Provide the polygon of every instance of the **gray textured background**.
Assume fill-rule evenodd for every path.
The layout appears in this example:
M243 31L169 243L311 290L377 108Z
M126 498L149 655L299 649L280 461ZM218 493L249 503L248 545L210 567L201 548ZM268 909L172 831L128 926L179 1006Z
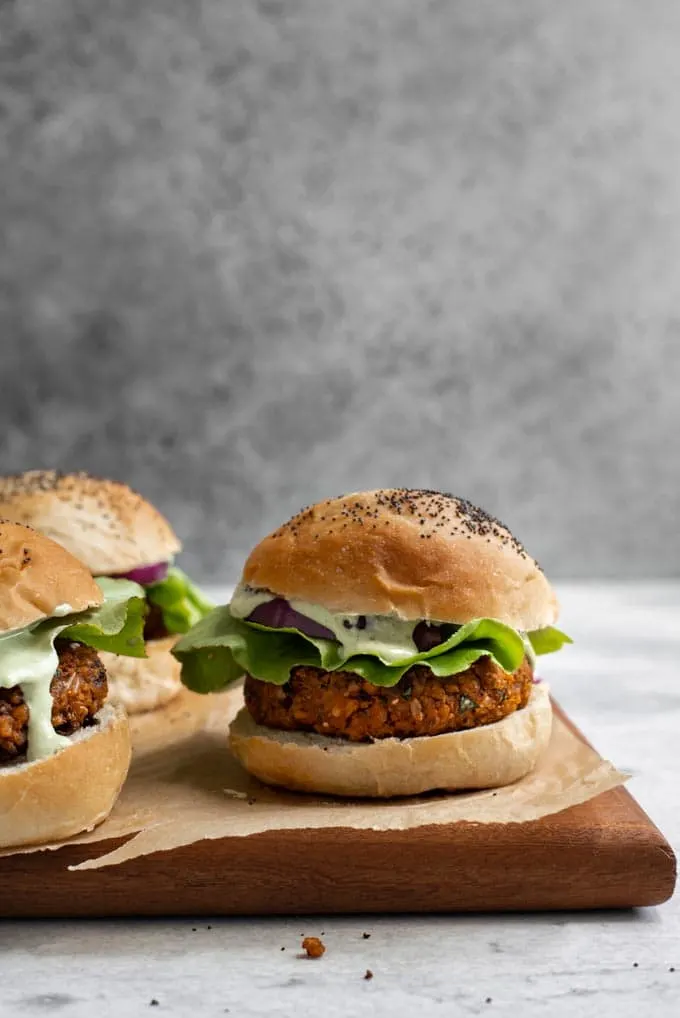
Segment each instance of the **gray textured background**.
M452 489L499 513L556 576L667 575L680 573L680 4L673 0L550 0L440 0L230 0L6 0L0 7L0 344L0 470L48 466L85 469L126 479L160 504L186 541L185 564L207 579L233 577L248 546L303 503L339 491L394 483Z

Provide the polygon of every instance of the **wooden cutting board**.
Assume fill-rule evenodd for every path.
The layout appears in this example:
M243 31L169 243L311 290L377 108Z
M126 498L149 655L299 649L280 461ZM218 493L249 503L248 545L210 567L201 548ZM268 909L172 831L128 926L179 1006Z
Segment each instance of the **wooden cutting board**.
M67 846L57 851L15 855L0 859L0 917L92 917L97 916L445 912L618 908L659 904L673 895L677 865L671 846L628 792L621 786L582 805L528 824L488 825L464 823L420 827L403 832L379 832L333 828L328 830L269 832L248 837L205 841L167 852L137 858L114 867L72 873L67 867L92 857L92 846ZM557 706L556 710L578 737L586 741ZM97 847L108 851L121 842L110 841Z

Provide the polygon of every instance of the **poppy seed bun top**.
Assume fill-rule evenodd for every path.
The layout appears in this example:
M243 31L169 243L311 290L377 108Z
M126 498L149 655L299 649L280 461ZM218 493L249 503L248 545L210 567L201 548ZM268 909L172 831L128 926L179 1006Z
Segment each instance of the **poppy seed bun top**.
M344 495L304 509L254 548L244 567L243 582L252 587L265 588L288 599L312 602L337 613L397 615L405 619L427 619L459 623L482 617L495 618L519 630L528 631L551 625L557 619L558 605L553 591L539 566L501 522L465 500L439 492L404 489L388 489Z
M87 568L60 545L28 527L0 519L0 634L22 628L43 618L52 617L59 606L70 606L70 612L79 612L102 603L104 597Z
M126 485L119 482L94 478L84 473L62 475L54 471L30 471L23 474L0 478L0 516L29 525L61 544L80 560L96 575L126 572L137 567L168 560L181 549L181 544L167 521L156 508Z

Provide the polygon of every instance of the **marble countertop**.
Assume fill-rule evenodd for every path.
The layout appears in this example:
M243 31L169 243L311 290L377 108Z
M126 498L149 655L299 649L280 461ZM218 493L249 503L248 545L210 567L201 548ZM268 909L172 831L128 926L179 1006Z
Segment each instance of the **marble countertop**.
M644 1007L653 1018L677 1016L680 997L680 901L677 897L659 908L617 913L461 916L327 917L279 919L38 922L0 922L0 972L4 973L0 1013L29 1018L51 1014L72 1018L114 1014L232 1015L239 1018L263 1014L311 1016L520 1014L523 1018L547 1014L554 1018L585 1014L637 1018ZM628 787L680 852L680 821L677 748L680 735L680 583L628 585L582 584L562 587L563 627L576 639L575 647L544 661L542 669L558 699L601 752L633 775ZM300 957L301 934L322 936L328 951L316 962Z

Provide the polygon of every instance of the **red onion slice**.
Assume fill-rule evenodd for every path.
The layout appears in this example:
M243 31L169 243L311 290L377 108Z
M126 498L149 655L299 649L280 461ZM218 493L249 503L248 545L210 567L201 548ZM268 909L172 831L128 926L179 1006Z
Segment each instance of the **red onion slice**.
M125 573L117 574L120 578L125 578L145 586L158 582L166 578L168 571L168 562L161 562L135 568Z
M425 621L421 621L415 627L413 631L412 638L419 652L426 652L445 641L440 627L436 625L432 625Z
M417 648L420 652L426 652L443 643L461 627L453 623L443 623L439 624L426 621L421 621L415 627L412 636L414 642Z
M281 598L277 598L258 606L247 616L246 621L254 622L272 628L294 628L313 638L336 640L335 634L330 630L304 615L294 610L286 600Z
M246 617L245 621L253 622L271 628L283 628L296 629L310 637L338 641L336 635L329 629L292 608L288 601L282 598L275 598L258 606ZM432 624L426 621L417 623L413 631L413 640L419 652L428 651L442 643L460 627L454 624ZM359 616L356 625L358 629L366 629L367 621L365 616ZM344 622L345 628L352 628L351 623L346 618Z

